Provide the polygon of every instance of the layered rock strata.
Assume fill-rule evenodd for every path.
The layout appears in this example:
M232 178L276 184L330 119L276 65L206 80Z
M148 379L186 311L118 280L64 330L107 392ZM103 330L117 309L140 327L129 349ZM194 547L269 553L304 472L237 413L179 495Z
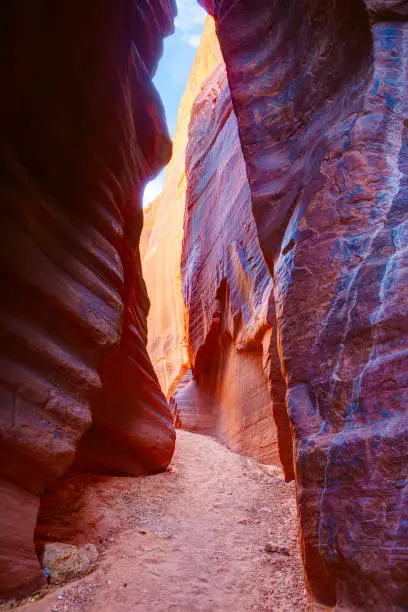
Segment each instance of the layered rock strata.
M185 169L185 151L188 135L188 127L193 103L205 80L221 60L221 54L215 32L214 20L207 16L201 39L185 91L180 104L174 138L172 159L167 169L162 193L145 211L145 226L142 233L141 248L143 273L149 295L154 296L148 318L148 350L163 390L170 396L185 372L189 367L185 333L185 312L181 289L180 265L183 231L183 223L187 185Z
M214 434L231 448L269 462L279 462L280 455L288 479L293 478L292 444L284 399L284 386L276 353L276 340L271 321L275 322L271 279L260 251L251 209L250 194L225 72L212 18L207 18L202 38L180 108L174 143L174 153L167 172L162 193L145 211L145 224L141 245L143 268L149 293L155 297L148 319L150 354L163 388L167 391L177 426L193 431ZM269 388L275 386L275 401L272 407ZM279 426L277 434L274 417ZM184 245L181 253L183 233Z
M204 84L192 107L186 152L186 168L187 188L181 273L183 294L186 310L186 328L188 352L193 371L185 376L172 398L180 426L193 431L212 433L234 450L254 456L268 463L279 463L279 451L288 479L292 473L291 442L284 403L277 402L272 407L269 385L279 385L280 364L269 351L275 322L271 279L260 250L255 224L251 209L251 200L235 115L233 110L224 65L222 61ZM274 417L280 427L276 430Z
M7 0L1 7L2 52L0 58L3 87L1 100L0 247L1 306L0 367L0 598L27 592L44 581L34 550L33 537L40 496L48 484L67 469L76 454L76 467L108 473L135 474L163 469L172 459L174 432L167 405L146 351L146 318L149 304L142 276L138 245L142 223L140 195L147 179L169 160L171 148L160 100L150 81L162 49L162 38L171 32L175 7L172 0L114 0L77 3L69 1L32 3L25 0Z
M353 0L233 1L214 0L206 3L215 20L237 119L260 245L274 279L279 354L286 386L286 401L294 432L296 474L303 554L310 592L318 602L347 609L403 610L408 602L408 547L407 516L408 474L407 367L408 333L406 305L407 253L408 32L407 3L383 0Z

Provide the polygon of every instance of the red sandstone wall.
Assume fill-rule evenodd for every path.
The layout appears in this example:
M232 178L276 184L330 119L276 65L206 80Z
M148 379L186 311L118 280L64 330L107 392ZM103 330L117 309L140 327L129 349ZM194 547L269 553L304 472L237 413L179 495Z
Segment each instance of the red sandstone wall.
M171 459L175 439L169 411L146 351L147 293L142 279L138 245L142 223L140 196L146 179L168 161L171 149L160 101L150 81L162 49L162 37L171 31L174 8L172 0L138 1L121 0L74 2L68 0L34 3L24 0L4 1L1 10L2 51L0 61L2 80L1 112L0 233L1 322L0 349L0 597L29 591L44 580L33 547L33 534L41 494L45 486L67 469L81 440L75 463L83 469L130 474L163 469Z
M270 322L275 320L271 280L260 251L251 209L248 184L224 69L220 64L221 56L212 18L207 18L201 42L180 107L172 160L169 165L162 193L145 211L145 225L141 243L142 262L149 294L155 297L148 319L149 352L163 388L168 392L178 425L190 430L214 434L234 449L275 463L282 460L287 478L293 477L292 444L284 400L284 388L276 351L276 332ZM220 305L220 325L215 332L211 323L216 303ZM272 407L269 388L272 384L275 390L275 400ZM184 245L181 272L180 263L183 231ZM223 285L221 300L216 296ZM276 432L274 417L280 426ZM211 355L207 355L209 343Z
M261 247L274 279L278 350L287 389L286 401L294 432L296 475L304 561L311 594L322 603L347 609L401 610L408 602L408 567L407 498L408 488L407 359L408 335L406 305L407 265L407 88L408 44L407 3L383 0L345 0L341 3L323 0L236 0L229 2L214 0L206 5L214 13L237 119Z
M279 421L281 405L272 406L268 386L271 382L271 366L270 343L273 334L274 314L271 278L263 261L251 208L250 193L238 133L236 118L233 110L224 66L222 62L204 84L192 107L186 153L187 194L181 267L182 285L186 311L188 352L194 375L187 374L172 398L181 427L196 431L212 433L234 450L257 457L268 463L279 463L279 450L288 479L292 472L291 446L286 413L281 414L280 447L274 417ZM272 374L279 380L280 362L275 361L273 366L279 369Z

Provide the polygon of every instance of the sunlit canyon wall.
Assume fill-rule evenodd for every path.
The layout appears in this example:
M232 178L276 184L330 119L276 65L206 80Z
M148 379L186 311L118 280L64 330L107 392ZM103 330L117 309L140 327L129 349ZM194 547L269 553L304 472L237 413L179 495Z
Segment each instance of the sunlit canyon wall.
M181 290L180 265L183 231L183 224L187 183L185 169L185 151L192 105L204 81L222 59L212 17L207 17L202 37L183 97L180 104L173 144L173 155L166 172L164 187L161 194L144 211L144 225L141 241L141 249L143 273L149 295L153 297L148 319L148 351L164 392L170 395L189 366L185 332L185 311Z
M407 260L408 132L407 82L408 53L408 3L383 0L290 0L216 0L204 3L214 16L238 125L260 245L274 282L278 347L286 388L286 404L293 428L296 479L304 563L310 592L321 603L346 609L404 610L408 602L408 436L407 403L408 375Z
M175 433L169 411L146 351L146 318L149 304L142 276L138 246L142 223L141 194L147 180L170 159L171 149L161 102L150 80L162 51L162 37L172 32L175 6L171 0L90 0L86 2L7 0L2 3L0 17L2 51L0 61L3 86L1 99L0 230L1 320L0 351L0 598L27 593L45 582L34 549L33 536L40 499L45 487L75 462L75 468L108 473L137 474L165 469L172 457Z

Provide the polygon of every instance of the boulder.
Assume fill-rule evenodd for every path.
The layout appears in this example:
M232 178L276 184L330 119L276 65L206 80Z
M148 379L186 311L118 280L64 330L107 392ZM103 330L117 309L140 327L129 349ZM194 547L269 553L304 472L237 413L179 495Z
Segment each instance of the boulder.
M48 579L51 584L61 584L71 579L88 573L95 568L99 556L96 547L92 544L87 544L82 547L73 546L68 544L56 542L46 543L40 555L41 564L45 571L49 577Z

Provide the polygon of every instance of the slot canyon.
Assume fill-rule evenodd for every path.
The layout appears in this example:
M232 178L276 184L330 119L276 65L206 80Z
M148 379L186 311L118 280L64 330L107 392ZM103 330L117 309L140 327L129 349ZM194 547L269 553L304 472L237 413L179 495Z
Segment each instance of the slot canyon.
M0 610L76 611L373 610L381 612L408 611L408 308L404 287L408 279L408 38L408 0L199 0L208 13L171 138L162 101L153 81L177 17L176 0L3 0L0 11L3 94L1 99L0 240L1 309L0 358ZM161 193L144 208L143 190L167 165Z

